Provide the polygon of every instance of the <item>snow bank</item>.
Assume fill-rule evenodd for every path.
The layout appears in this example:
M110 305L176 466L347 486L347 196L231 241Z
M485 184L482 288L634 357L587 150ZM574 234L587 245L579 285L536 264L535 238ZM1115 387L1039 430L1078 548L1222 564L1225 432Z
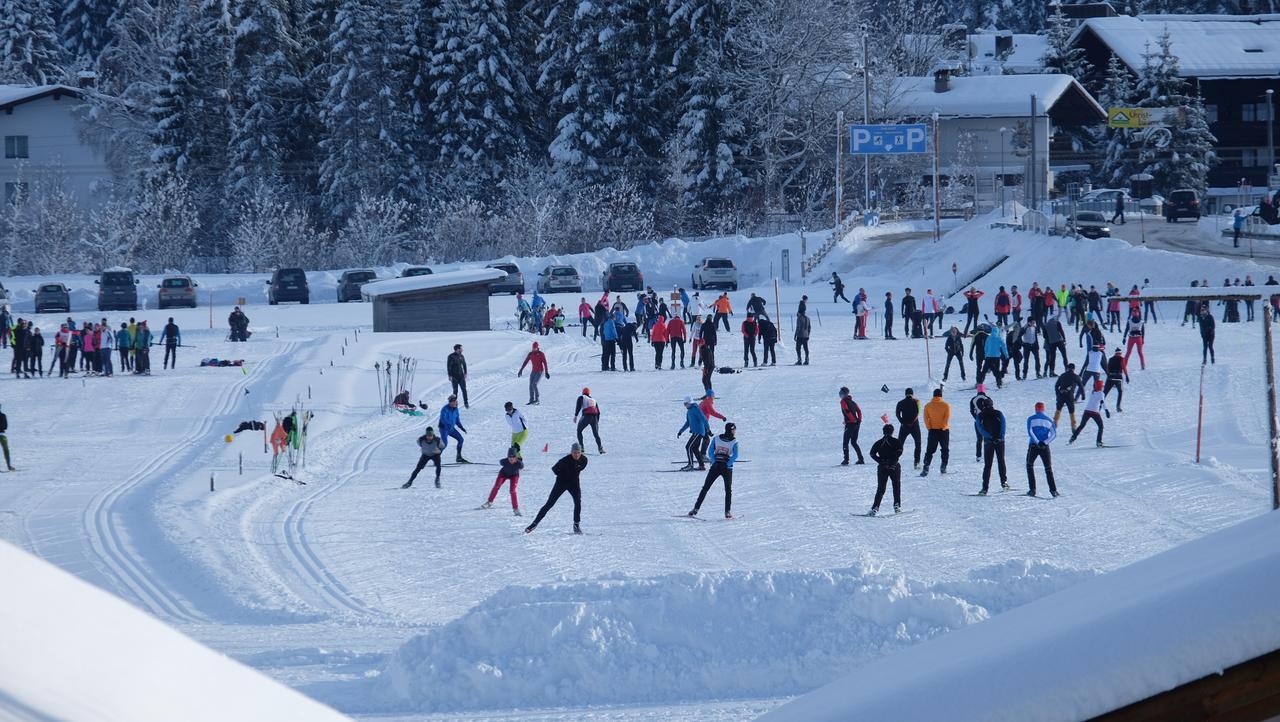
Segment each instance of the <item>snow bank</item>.
M1275 601L1280 595L1280 515L1272 512L1204 537L1045 598L980 625L968 628L875 662L766 716L775 722L897 719L1067 722L1094 717L1280 649L1280 622Z
M206 648L123 601L0 540L0 569L4 569L5 591L0 596L0 720L83 720L133 722L209 721L276 722L280 720L337 721L348 718L243 665Z
M363 702L383 711L451 711L492 708L573 706L798 695L826 682L850 666L923 641L1082 581L1095 573L1062 569L1041 563L1015 562L976 570L964 581L927 585L870 566L832 571L683 573L648 579L617 578L533 587L508 587L445 626L414 638L397 650Z

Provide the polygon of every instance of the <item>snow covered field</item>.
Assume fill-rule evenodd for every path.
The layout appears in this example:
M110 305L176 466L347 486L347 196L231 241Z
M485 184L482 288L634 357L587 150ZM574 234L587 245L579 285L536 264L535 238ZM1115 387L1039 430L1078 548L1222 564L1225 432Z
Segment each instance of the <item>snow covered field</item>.
M981 484L965 409L973 386L953 373L945 397L953 404L951 473L921 479L905 468L902 518L864 518L876 485L873 466L841 467L837 388L849 385L867 417L861 439L864 452L907 385L926 400L943 355L941 340L923 341L852 341L848 305L833 305L823 277L834 269L881 307L885 290L953 289L952 261L961 280L1009 256L978 284L988 313L996 285L1075 282L1183 286L1193 278L1266 274L1248 263L1135 248L1121 240L1073 241L991 230L976 220L933 244L907 226L860 233L830 256L813 284L782 287L779 367L714 377L718 409L737 424L743 459L734 480L734 521L681 519L696 497L702 475L671 472L683 457L681 397L701 391L695 370L654 371L650 349L637 349L637 374L601 374L597 346L576 333L540 338L552 366L540 406L524 407L527 381L514 375L532 339L507 328L515 306L510 296L490 300L494 332L453 334L372 334L367 304L332 304L332 274L311 277L314 305L267 307L260 276L197 279L218 303L212 331L207 308L133 314L158 327L172 314L184 330L179 368L144 378L3 381L16 474L0 475L0 536L126 600L190 635L349 715L378 720L473 717L512 719L743 719L837 678L862 662L946 633L1266 511L1270 505L1259 329L1256 324L1219 325L1216 364L1206 371L1204 464L1193 463L1200 342L1195 330L1168 322L1182 310L1165 303L1159 324L1148 327L1146 371L1132 368L1122 413L1107 420L1107 449L1056 442L1053 460L1062 498L971 497ZM399 489L418 457L414 441L449 393L444 361L453 343L463 343L471 370L466 456L494 463L509 444L501 403L521 405L532 429L519 491L526 519L512 517L504 490L491 510L477 511L497 472L493 466L445 467L442 488ZM572 402L585 385L600 402L606 456L592 456L583 476L585 537L569 534L571 506L566 497L533 535L520 534L552 485L549 467L573 442ZM768 266L785 246L798 259L798 238L745 242L732 239L640 249L633 254L653 282L678 282L702 256L731 255L774 306ZM265 420L299 400L313 410L303 487L270 475L258 433L222 440L242 420ZM432 406L426 419L379 414L373 366L400 353L421 359L413 395ZM1009 418L1008 473L1015 489L1025 490L1023 421L1036 401L1052 402L1052 379L1008 383L992 397ZM814 318L811 366L791 366L791 315L804 292ZM247 345L226 343L225 315L237 296L246 296L253 337ZM720 363L737 365L742 351L735 327L717 349ZM246 360L244 368L197 368L194 362L208 356ZM14 293L17 316L29 309L30 298ZM540 263L522 262L530 286ZM732 296L740 322L746 290ZM719 485L703 509L720 509ZM589 289L599 272L581 263ZM576 308L578 296L548 299ZM58 319L40 318L47 334Z

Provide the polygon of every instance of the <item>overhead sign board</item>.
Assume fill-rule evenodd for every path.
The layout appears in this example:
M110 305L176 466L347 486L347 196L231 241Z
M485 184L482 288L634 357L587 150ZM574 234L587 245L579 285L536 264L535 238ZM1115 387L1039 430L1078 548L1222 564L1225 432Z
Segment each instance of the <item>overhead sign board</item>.
M1139 108L1117 107L1108 109L1108 127L1115 128L1137 129L1167 124L1178 108Z
M850 154L907 154L928 152L928 126L924 124L900 124L896 125L851 125L849 129L850 135Z

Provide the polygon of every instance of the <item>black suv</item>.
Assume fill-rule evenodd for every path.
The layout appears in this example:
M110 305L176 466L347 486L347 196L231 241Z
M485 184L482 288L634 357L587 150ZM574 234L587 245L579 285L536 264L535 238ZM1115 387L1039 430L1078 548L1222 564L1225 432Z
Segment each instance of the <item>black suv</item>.
M1190 217L1198 221L1201 216L1200 200L1196 191L1189 189L1179 189L1171 192L1164 202L1164 214L1167 222L1176 222L1179 218Z
M300 268L284 268L275 270L271 279L265 282L269 285L268 299L269 305L276 305L281 302L295 301L304 304L309 304L309 288L305 272Z
M365 284L377 280L376 273L371 270L363 269L346 271L341 274L337 287L337 299L339 303L351 301L358 301L362 300L361 289Z
M602 287L605 292L626 291L640 291L644 289L644 282L643 275L636 264L628 262L610 263L602 277Z
M114 310L123 311L136 311L138 307L137 296L137 282L131 269L118 267L105 269L95 283L99 286L98 295L98 311Z
M70 312L69 291L67 287L61 283L46 283L37 288L34 299L35 313L39 314L53 312Z

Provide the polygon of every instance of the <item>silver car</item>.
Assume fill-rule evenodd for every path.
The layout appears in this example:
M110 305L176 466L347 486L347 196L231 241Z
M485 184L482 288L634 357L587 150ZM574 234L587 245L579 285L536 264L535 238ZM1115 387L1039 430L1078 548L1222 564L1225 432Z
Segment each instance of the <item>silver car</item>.
M739 280L739 274L732 260L727 258L704 258L694 268L691 278L691 285L694 289L703 290L711 288L721 288L733 291L738 290Z
M542 293L564 292L573 293L581 293L582 287L581 277L574 267L568 266L548 266L539 273L536 288L537 292Z
M165 276L158 286L158 308L163 309L174 307L186 307L195 308L198 304L197 294L195 290L198 286L189 276Z
M1111 236L1111 230L1106 221L1104 214L1097 211L1077 211L1072 219L1068 219L1068 230L1076 233L1087 238L1095 238L1107 237Z

